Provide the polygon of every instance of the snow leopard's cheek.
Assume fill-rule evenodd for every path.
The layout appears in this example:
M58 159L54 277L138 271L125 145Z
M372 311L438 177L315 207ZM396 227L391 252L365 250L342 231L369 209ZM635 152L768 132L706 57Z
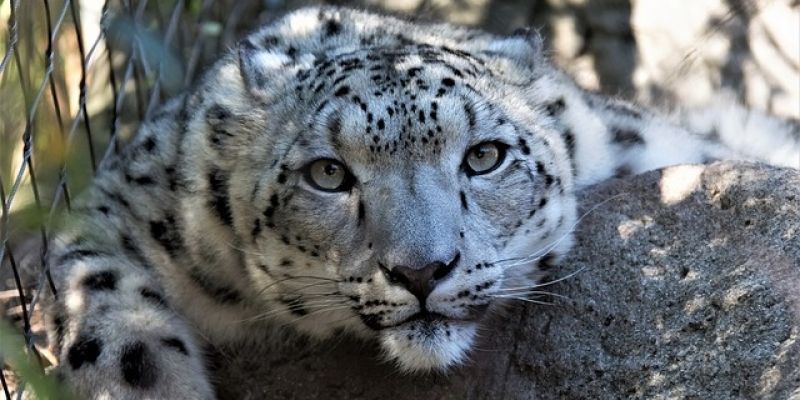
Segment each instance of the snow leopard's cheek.
M363 234L358 228L358 213L359 203L356 195L346 195L335 193L315 193L299 186L275 196L278 197L270 203L275 207L265 212L270 215L268 229L271 236L278 238L281 243L290 250L303 254L319 262L340 262L343 253L353 251L353 244L360 242Z
M483 236L480 240L487 243L492 243L493 247L498 250L502 249L512 237L519 234L520 229L531 219L535 217L538 209L537 193L540 189L538 180L532 172L528 165L528 161L521 159L513 159L506 168L496 174L486 177L472 177L463 194L463 201L465 205L465 219L469 225L467 230L471 232L481 232Z

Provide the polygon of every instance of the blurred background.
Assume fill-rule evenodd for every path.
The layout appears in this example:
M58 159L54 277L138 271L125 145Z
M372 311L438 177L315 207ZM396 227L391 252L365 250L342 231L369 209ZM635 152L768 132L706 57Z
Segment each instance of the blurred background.
M696 107L731 99L782 118L800 119L800 0L338 0L322 1L300 0L0 0L0 204L0 315L14 323L38 365L47 366L55 362L46 347L36 300L50 289L43 267L50 221L56 213L70 207L72 197L86 187L105 154L131 136L139 122L153 111L162 100L189 87L204 67L249 30L303 5L328 4L366 8L424 20L445 21L505 34L529 25L541 30L553 61L572 75L584 87L670 110L677 106ZM19 377L5 368L2 377L3 394L10 396Z

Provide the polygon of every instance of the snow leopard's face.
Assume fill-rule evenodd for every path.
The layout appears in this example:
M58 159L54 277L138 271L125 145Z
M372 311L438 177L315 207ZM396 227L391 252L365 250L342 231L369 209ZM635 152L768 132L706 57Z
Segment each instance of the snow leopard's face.
M247 261L251 276L264 297L287 306L287 317L303 330L324 334L341 327L377 335L387 353L404 370L442 369L463 360L487 314L497 307L509 289L532 285L539 259L569 244L564 235L571 223L573 202L569 188L568 163L557 163L547 127L536 123L542 110L533 109L520 93L521 81L509 78L523 69L506 58L429 45L379 46L327 56L267 50L247 41L240 52L240 74L253 103L232 113L247 113L249 141L239 145L240 175L233 192L249 201L236 213L246 215Z

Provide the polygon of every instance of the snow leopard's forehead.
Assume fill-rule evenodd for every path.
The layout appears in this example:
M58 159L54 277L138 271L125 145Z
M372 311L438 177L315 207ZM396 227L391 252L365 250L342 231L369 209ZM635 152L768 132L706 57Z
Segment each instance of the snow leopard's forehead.
M246 86L281 119L280 125L300 134L300 146L306 153L297 155L297 162L315 157L346 158L348 162L369 167L400 166L421 160L458 164L465 149L482 141L504 139L512 144L531 125L506 114L510 111L530 115L534 113L519 95L520 78L529 80L538 50L537 39L527 34L505 39L481 32L431 25L413 25L404 21L346 10L331 8L292 14L281 22L249 36L240 46L239 58Z
M305 148L315 156L342 156L356 166L394 165L400 167L423 160L457 164L464 149L481 141L494 140L504 133L512 140L514 128L501 110L470 84L470 78L492 74L476 58L450 49L439 49L423 45L407 45L399 47L374 48L332 57L298 73L293 101L300 100L292 119L303 121Z

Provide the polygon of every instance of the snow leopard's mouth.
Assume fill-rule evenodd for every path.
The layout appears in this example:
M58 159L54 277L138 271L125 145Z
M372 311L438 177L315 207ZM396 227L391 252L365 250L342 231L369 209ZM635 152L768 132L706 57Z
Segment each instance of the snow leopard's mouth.
M460 317L452 317L440 313L423 310L414 314L403 320L390 325L382 325L376 321L369 318L365 318L362 314L362 321L369 327L374 330L379 331L387 329L413 325L422 326L432 326L438 323L464 323L477 322L481 320L489 306L489 303L471 306L468 314Z

